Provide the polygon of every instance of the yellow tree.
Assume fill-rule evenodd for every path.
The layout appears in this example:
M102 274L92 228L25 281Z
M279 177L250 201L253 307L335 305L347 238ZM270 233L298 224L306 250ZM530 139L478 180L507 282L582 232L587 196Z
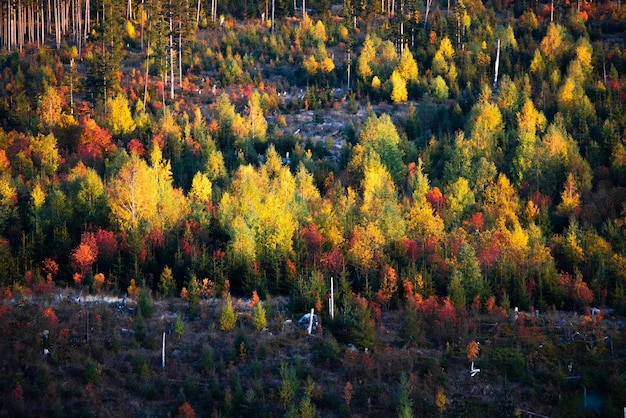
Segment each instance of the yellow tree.
M141 157L133 153L130 158L110 180L107 189L107 194L111 209L112 221L118 225L122 231L136 230L145 223L150 223L155 219L158 209L158 195L159 185L151 169Z
M356 72L358 77L364 81L369 82L371 78L374 74L373 73L372 65L374 62L376 54L376 49L375 38L369 34L367 34L360 54L357 60L357 67Z
M559 24L552 23L548 27L547 33L540 43L540 49L545 57L557 58L564 49L565 47L565 43L566 31L564 27Z
M151 171L156 181L157 189L157 214L151 222L154 226L163 230L171 230L189 213L189 209L187 201L181 189L174 188L173 183L170 162L162 158L162 152L156 140L153 144L153 149L150 156L151 160Z
M398 205L394 183L390 175L380 161L376 154L373 154L366 163L363 184L363 203L361 207L361 213L365 220L365 223L374 223L382 234L387 242L399 241L405 236L405 224Z
M416 82L418 79L418 69L417 64L407 44L403 49L401 55L400 60L395 70L405 81L410 82Z
M107 100L108 125L112 134L117 136L130 134L135 131L136 126L131 114L128 101L123 94L120 93L114 97Z
M392 86L391 99L394 103L399 104L406 102L408 99L407 82L395 69L392 74L390 79Z
M49 86L44 89L43 93L39 98L37 110L37 114L39 118L39 129L42 131L51 132L53 128L57 126L61 121L62 101L55 88L51 86Z
M31 139L30 146L34 162L39 166L42 176L53 176L57 171L59 163L59 155L56 137L51 133L45 136L41 133Z
M496 224L501 231L507 228L514 228L518 223L518 215L520 208L519 199L515 191L508 178L503 174L499 174L495 184L489 185L485 191L484 206L485 211Z
M416 170L416 186L413 195L413 200L408 212L405 217L407 233L408 238L418 240L423 242L432 237L439 239L443 238L444 230L444 224L443 220L434 210L430 203L426 198L426 194L430 188L428 178L423 172L423 164L421 158L419 158Z

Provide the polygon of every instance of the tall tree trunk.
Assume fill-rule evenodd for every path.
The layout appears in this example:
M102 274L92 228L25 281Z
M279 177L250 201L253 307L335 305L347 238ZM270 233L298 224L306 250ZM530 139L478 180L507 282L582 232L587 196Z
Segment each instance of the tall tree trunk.
M426 8L424 22L424 27L426 28L427 23L431 5L433 0L426 0Z
M174 98L174 85L175 81L174 76L174 59L173 36L173 12L172 7L171 0L169 0L169 28L170 34L169 32L170 66L170 99L173 100Z

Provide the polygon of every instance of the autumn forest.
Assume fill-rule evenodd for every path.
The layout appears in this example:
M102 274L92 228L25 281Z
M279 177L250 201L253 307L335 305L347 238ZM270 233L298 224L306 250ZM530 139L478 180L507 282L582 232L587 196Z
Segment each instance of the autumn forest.
M527 408L551 416L618 416L626 405L626 339L621 333L626 305L626 7L620 1L400 0L288 1L192 0L2 0L0 10L0 267L2 350L16 357L3 363L0 416L116 416L107 386L123 380L126 392L153 405L144 413L159 416L371 416L391 409L400 416L518 416ZM162 328L153 311L159 311L183 354L174 361L197 377L161 376L159 351ZM284 330L313 307L323 326L309 338L303 329ZM481 389L469 392L469 361L483 367ZM106 294L120 298L113 309L99 303L87 309L85 298L102 301ZM75 371L60 346L87 360ZM307 353L290 358L289 344ZM314 370L342 369L331 378ZM74 384L50 383L67 374ZM587 391L603 395L594 405ZM463 380L454 377L457 366L463 368ZM108 364L113 356L127 368ZM18 330L34 327L29 338ZM585 370L571 370L580 360Z

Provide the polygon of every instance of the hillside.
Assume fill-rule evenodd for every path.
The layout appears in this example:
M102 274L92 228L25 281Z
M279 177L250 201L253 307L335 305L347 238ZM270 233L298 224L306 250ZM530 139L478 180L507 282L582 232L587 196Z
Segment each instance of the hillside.
M510 416L526 410L547 416L618 416L626 404L623 322L626 306L626 7L615 1L514 1L507 0L290 2L286 1L88 0L10 1L0 6L0 274L3 369L1 416L133 415L266 416ZM313 308L323 327L311 337L292 323ZM166 369L161 371L160 344L164 330L168 340ZM131 310L119 305L110 295L127 295ZM331 318L330 293L335 293L335 318Z
M421 322L428 313L420 312L411 323L410 314L396 311L383 314L375 328L376 346L363 348L357 335L353 336L358 346L335 339L333 333L338 335L344 313L337 312L337 320L324 323L310 335L296 323L302 313L291 311L287 299L275 297L264 302L268 324L260 331L253 324L252 300L235 300L236 326L232 331L221 330L223 301L204 298L195 305L178 299L137 301L96 295L74 300L76 293L65 291L3 303L0 321L3 330L1 371L8 379L3 379L1 416L119 416L122 410L124 416L188 416L190 410L198 416L377 416L408 407L418 416L514 416L523 410L554 417L619 415L624 398L623 379L619 374L626 355L623 318L595 315L591 317L558 312L536 315L474 314L443 325L463 329L465 337L452 344L435 344L428 338L443 335ZM165 368L162 361L162 333L166 333ZM480 371L470 376L470 359ZM478 342L476 353L471 350L471 342Z

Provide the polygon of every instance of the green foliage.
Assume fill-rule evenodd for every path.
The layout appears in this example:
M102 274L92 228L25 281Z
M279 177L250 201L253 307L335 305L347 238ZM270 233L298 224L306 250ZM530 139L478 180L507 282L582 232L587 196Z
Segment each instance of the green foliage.
M85 363L84 376L84 380L88 383L96 384L98 381L98 372L96 364L90 360L89 360Z
M173 276L172 269L166 265L163 270L160 276L159 285L159 293L162 298L167 298L173 296L176 292L176 283Z
M253 323L255 328L260 331L264 329L267 325L266 314L265 309L260 300L254 308L253 313Z
M185 330L185 326L184 322L180 313L177 313L176 319L174 325L174 331L179 338L180 340L184 334Z
M138 306L142 316L145 318L151 318L154 310L154 308L150 292L144 285L139 289L138 298Z
M287 409L291 404L294 400L300 385L295 369L291 367L285 362L280 362L280 375L282 380L280 388L279 396L284 408Z
M413 417L412 409L413 405L413 402L411 398L411 393L412 389L410 380L406 373L402 373L400 378L400 382L398 392L398 400L396 409L398 414L398 418L409 418Z
M222 313L220 320L220 329L224 331L231 331L235 328L236 322L236 318L233 305L232 299L228 296L223 303Z

